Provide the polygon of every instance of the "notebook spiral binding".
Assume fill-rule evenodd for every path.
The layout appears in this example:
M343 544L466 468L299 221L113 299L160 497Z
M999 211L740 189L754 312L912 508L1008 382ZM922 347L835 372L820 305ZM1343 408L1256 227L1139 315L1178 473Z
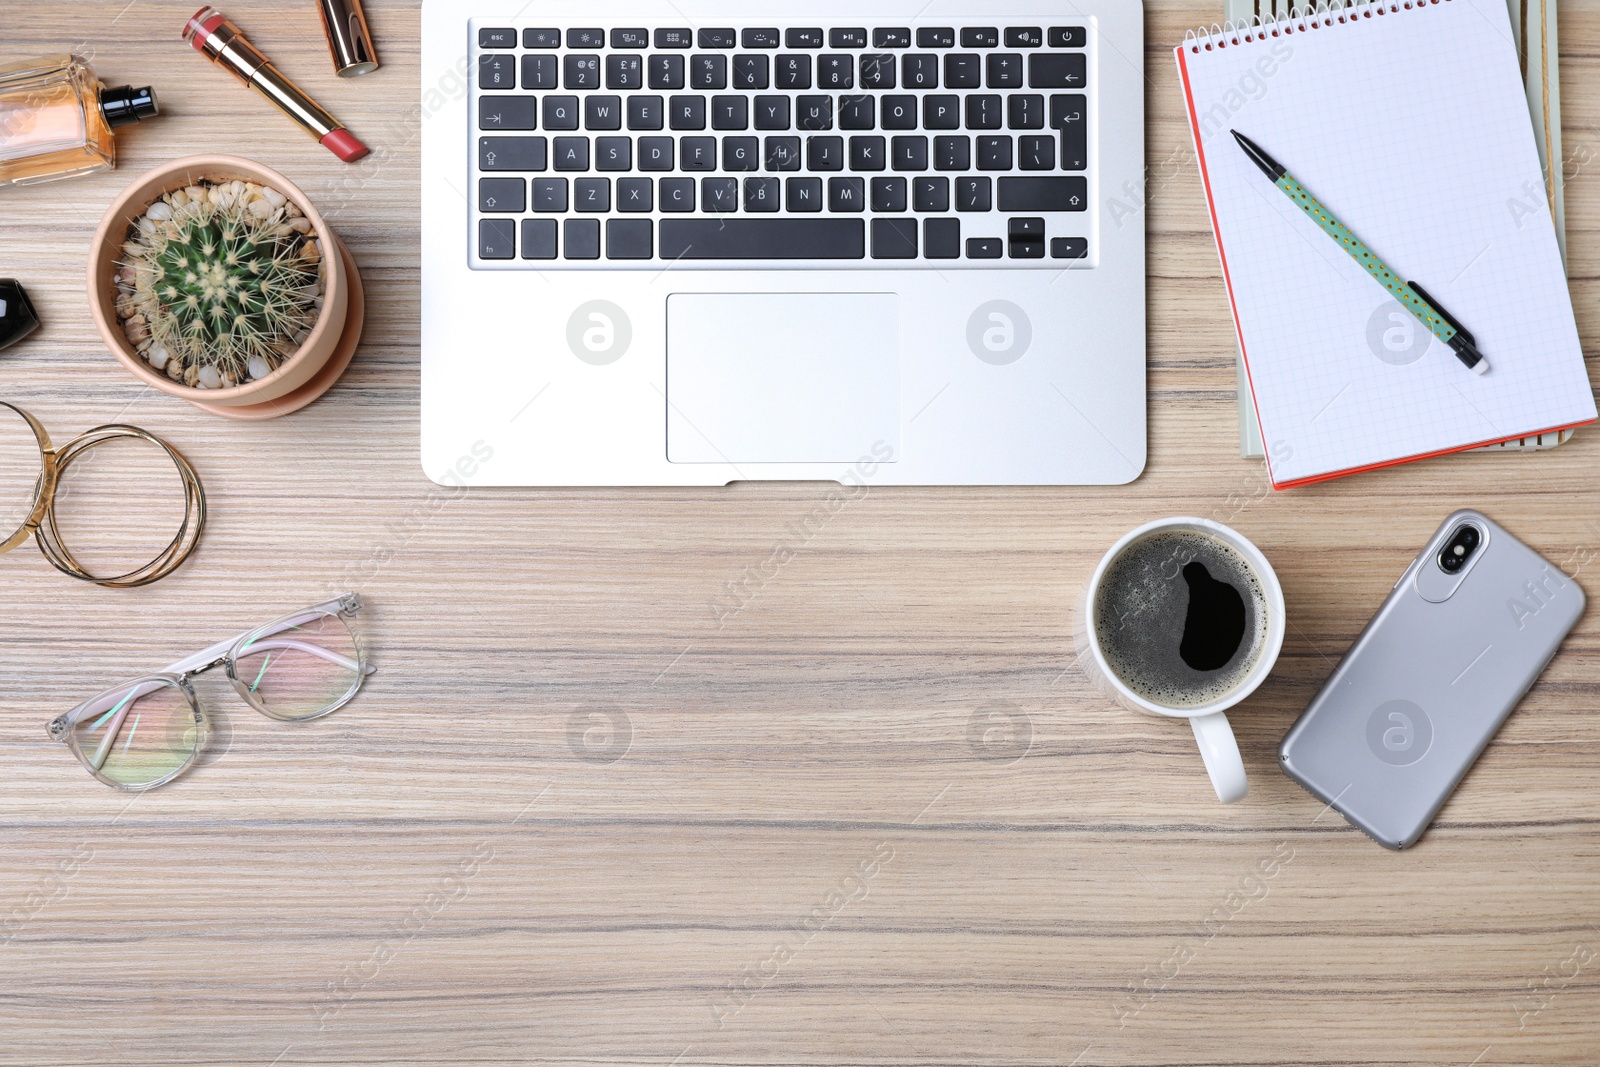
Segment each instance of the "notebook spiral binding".
M1194 54L1278 37L1354 22L1360 19L1434 6L1450 0L1358 0L1349 4L1338 0L1319 0L1317 4L1290 8L1287 14L1275 16L1254 15L1249 19L1231 20L1185 34L1184 44Z

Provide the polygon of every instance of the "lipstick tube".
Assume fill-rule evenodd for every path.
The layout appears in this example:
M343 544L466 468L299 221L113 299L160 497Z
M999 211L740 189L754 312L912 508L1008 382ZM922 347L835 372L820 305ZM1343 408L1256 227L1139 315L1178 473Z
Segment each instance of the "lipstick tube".
M268 59L247 40L237 26L216 8L208 6L196 13L186 25L182 35L197 51L263 95L307 130L323 145L345 162L354 162L369 154L369 148L272 65Z

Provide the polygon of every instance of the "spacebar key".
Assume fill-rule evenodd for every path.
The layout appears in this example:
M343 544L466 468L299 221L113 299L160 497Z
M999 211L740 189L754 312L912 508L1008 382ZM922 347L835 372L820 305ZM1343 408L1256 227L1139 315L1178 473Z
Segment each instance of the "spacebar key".
M1087 183L1084 177L1001 177L998 182L998 205L1001 212L1020 212L1083 211L1087 209Z
M770 219L709 218L705 219L665 219L660 222L659 256L666 260L797 260L836 259L859 260L865 258L865 227L862 219Z

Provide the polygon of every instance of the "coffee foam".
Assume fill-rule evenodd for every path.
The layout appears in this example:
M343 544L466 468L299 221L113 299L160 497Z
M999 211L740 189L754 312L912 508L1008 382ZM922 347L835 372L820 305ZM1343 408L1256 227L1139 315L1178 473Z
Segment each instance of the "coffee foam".
M1159 530L1128 545L1105 571L1098 591L1094 624L1100 649L1113 673L1136 694L1158 705L1176 708L1200 707L1225 698L1244 682L1260 659L1267 633L1265 584L1239 551L1221 539L1197 530ZM1245 631L1237 651L1224 666L1208 672L1191 668L1179 654L1189 606L1189 588L1182 569L1191 562L1202 563L1213 580L1229 584L1239 593L1245 608Z

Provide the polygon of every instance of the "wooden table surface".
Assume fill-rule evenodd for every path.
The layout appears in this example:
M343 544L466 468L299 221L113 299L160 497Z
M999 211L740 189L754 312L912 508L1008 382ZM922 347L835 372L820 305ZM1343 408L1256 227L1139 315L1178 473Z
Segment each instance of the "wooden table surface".
M148 589L115 592L69 581L26 545L0 561L0 1060L8 1063L249 1064L1593 1064L1600 1060L1600 626L1592 609L1415 851L1385 852L1278 772L1274 749L1426 536L1456 506L1477 505L1600 592L1600 431L1546 455L1464 455L1277 494L1237 451L1232 332L1168 50L1187 28L1218 17L1214 1L1147 5L1150 465L1138 483L1117 489L870 489L797 544L790 530L823 504L827 487L806 484L677 491L442 490L418 464L417 5L367 0L384 68L352 83L335 79L310 0L235 1L231 12L259 46L381 152L346 168L178 40L196 0L11 0L0 20L0 54L88 51L106 83L155 84L167 114L123 133L117 173L0 194L0 273L28 284L46 327L0 358L0 395L33 411L61 438L121 418L169 437L201 472L213 510L200 551L174 576ZM82 266L99 214L132 177L169 157L230 148L283 170L316 200L358 258L370 299L365 344L337 390L299 415L261 424L228 423L141 387L104 351L84 305ZM1175 512L1219 517L1260 544L1282 577L1292 625L1276 673L1233 717L1253 787L1243 804L1216 803L1186 726L1114 711L1073 668L1069 608L1094 560L1127 528ZM93 692L348 586L361 592L377 676L346 710L295 729L250 713L214 675L201 680L221 734L207 762L172 786L132 799L94 782L43 725ZM1564 125L1569 156L1600 148L1600 1L1562 2ZM127 549L172 515L155 480L107 461L69 505L105 542ZM1580 331L1599 335L1600 181L1591 165L1568 184L1570 269ZM720 622L715 604L783 545L795 554Z

